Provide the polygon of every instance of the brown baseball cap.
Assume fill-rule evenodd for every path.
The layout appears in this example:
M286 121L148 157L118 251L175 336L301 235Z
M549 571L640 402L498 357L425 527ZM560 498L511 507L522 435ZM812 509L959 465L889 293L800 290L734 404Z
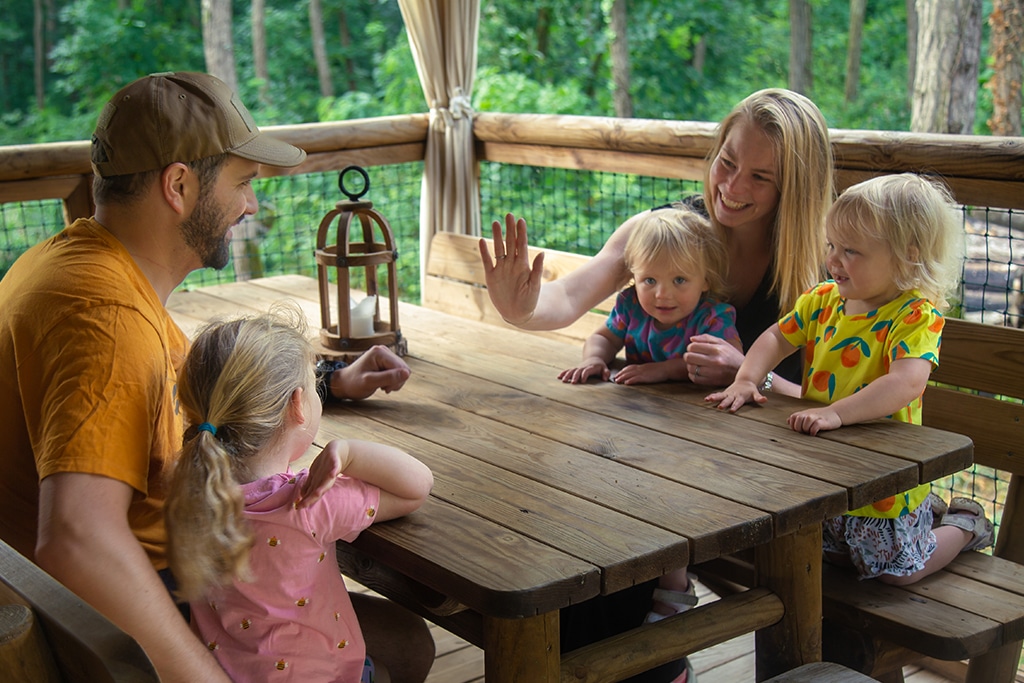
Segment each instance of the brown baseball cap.
M261 163L281 167L294 167L305 159L306 151L260 132L250 113L226 84L210 74L193 72L154 73L137 80L119 90L103 109L92 138L91 160L94 172L102 178L161 169L174 162L186 163L226 153Z

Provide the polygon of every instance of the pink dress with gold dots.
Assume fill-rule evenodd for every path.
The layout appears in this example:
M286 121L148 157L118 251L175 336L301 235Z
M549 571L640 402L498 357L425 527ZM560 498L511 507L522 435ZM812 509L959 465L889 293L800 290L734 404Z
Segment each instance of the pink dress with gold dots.
M335 540L353 541L373 520L380 494L377 487L343 476L322 499L307 509L295 510L294 503L306 474L305 470L297 474L283 473L243 485L247 515L257 536L250 558L253 580L211 590L205 601L191 603L193 628L214 654L234 682L284 681L357 683L363 671L365 644L342 577L335 561Z

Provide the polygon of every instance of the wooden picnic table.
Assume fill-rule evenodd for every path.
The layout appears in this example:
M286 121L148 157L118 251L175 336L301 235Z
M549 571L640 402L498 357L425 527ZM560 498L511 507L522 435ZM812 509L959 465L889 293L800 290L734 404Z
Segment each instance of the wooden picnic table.
M821 521L969 466L973 447L967 437L930 428L880 421L812 437L790 431L784 419L801 402L774 395L764 407L748 407L733 416L704 405L705 390L683 383L630 387L598 382L569 386L557 380L558 371L579 363L580 347L403 303L399 321L413 375L400 392L357 403L328 403L317 442L339 437L367 438L404 448L430 466L436 478L432 496L420 510L404 518L368 528L352 546L338 545L343 571L484 648L487 683L609 680L756 630L757 679L761 680L821 657ZM685 564L693 565L752 550L758 587L635 631L612 642L563 654L559 646L559 609L654 579ZM316 280L299 276L283 276L175 293L167 306L186 333L208 319L262 310L283 299L293 299L308 314L313 333L320 327Z

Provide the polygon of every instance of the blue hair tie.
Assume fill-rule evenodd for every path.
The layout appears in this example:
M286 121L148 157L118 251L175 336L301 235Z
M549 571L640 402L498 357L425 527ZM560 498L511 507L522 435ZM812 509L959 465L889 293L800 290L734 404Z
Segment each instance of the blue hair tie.
M217 428L209 422L204 422L197 426L197 430L200 432L205 431L210 433L215 436L217 432Z

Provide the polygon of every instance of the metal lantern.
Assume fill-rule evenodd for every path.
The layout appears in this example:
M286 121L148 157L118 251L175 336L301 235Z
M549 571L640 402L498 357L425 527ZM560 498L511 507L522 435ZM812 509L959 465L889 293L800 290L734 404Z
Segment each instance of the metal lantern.
M368 174L360 166L347 166L339 175L339 188L348 199L336 203L335 208L324 216L318 229L315 256L317 265L322 327L320 331L320 353L325 357L349 362L374 345L386 345L399 355L405 355L408 346L399 329L396 264L397 256L393 233L388 223L369 201L360 200L370 187ZM389 320L383 321L380 315L379 270L386 269ZM352 302L351 276L359 271L364 275L366 298L360 302ZM332 297L329 272L336 268L336 291L334 298L338 320L336 325L331 321ZM351 192L346 186L346 177L361 176L362 189ZM333 244L327 244L331 225L338 218ZM356 218L359 229L352 235L353 222Z

